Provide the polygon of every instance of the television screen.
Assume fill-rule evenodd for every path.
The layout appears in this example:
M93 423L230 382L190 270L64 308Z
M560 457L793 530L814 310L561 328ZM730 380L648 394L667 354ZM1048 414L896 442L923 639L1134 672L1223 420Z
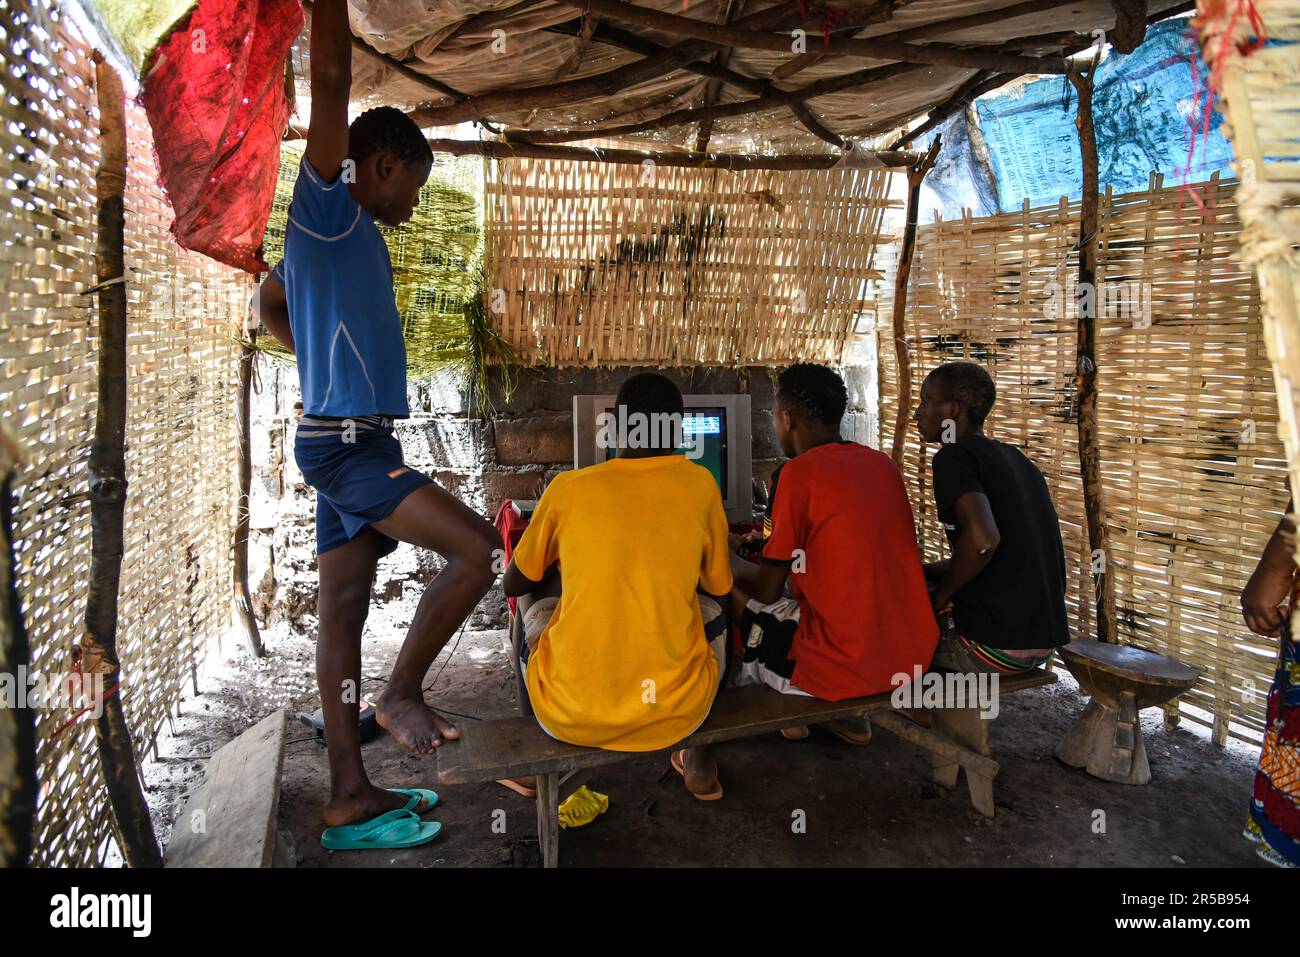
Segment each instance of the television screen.
M686 455L710 472L718 486L725 500L727 493L727 441L726 410L722 408L693 407L686 409L682 425L683 443L676 453ZM615 457L618 449L611 447L605 449L605 460ZM612 417L616 417L616 410L612 407L603 410Z

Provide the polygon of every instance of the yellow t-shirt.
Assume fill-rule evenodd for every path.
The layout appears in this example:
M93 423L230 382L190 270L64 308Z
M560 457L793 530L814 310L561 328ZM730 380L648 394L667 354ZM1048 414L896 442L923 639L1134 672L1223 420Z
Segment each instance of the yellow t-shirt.
M559 560L563 595L527 664L526 679L532 705L542 726L557 738L575 744L624 751L652 751L668 747L695 731L710 709L719 681L717 660L706 643L696 589L723 596L732 588L727 536L728 526L718 487L707 470L680 455L617 459L556 476L546 489L512 558L518 570L530 579L540 580L549 566Z

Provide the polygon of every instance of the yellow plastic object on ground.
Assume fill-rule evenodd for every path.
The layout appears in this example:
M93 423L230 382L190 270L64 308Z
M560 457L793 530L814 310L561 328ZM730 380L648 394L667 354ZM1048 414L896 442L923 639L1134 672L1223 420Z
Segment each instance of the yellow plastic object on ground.
M559 825L565 828L579 827L590 823L609 808L609 799L607 795L592 791L584 784L562 802L558 809Z

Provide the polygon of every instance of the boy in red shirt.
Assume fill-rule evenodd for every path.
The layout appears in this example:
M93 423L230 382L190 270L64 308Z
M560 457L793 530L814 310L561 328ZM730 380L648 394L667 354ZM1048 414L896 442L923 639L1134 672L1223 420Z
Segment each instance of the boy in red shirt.
M910 505L899 470L887 455L841 438L839 427L847 406L847 392L840 376L825 366L798 363L779 375L773 410L775 437L789 459L773 478L770 531L757 566L733 554L732 613L740 628L744 651L737 684L762 683L784 693L808 695L831 701L883 693L895 687L894 675L912 676L915 666L928 667L940 636L929 598ZM707 748L691 748L686 754L687 788L700 794L711 788L717 771ZM860 723L832 722L822 726L852 743L865 743L870 733ZM807 728L791 728L782 733L791 738L807 737ZM787 581L792 595L784 597Z

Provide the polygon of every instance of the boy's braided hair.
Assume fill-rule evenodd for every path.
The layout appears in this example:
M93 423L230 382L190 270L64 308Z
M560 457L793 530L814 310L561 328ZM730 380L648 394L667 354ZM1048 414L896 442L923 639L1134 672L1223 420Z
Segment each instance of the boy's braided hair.
M407 163L432 159L432 151L421 130L411 118L396 108L383 106L370 109L357 116L349 126L349 156L359 164L375 152L384 151L392 153L400 162Z
M776 395L785 409L794 411L802 420L838 428L847 408L848 394L842 378L828 366L809 363L800 363L789 367L778 375Z
M978 427L983 425L996 399L996 387L989 373L980 365L968 362L950 362L935 368L926 378L938 386L945 398L955 402L967 412L968 420L972 426Z

